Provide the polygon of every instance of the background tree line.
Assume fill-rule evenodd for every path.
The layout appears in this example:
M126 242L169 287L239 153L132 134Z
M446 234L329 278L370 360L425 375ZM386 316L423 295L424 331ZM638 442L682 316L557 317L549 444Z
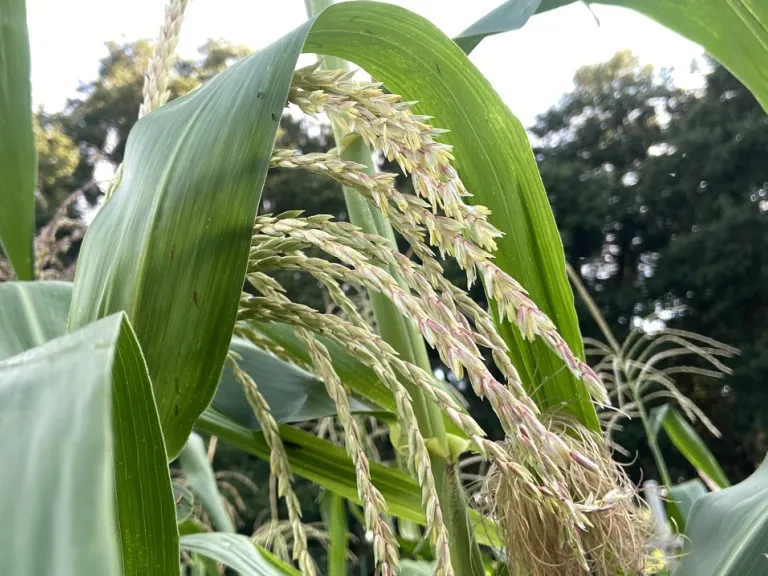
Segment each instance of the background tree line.
M735 373L721 382L691 375L679 380L680 388L708 413L724 435L719 441L699 430L733 482L752 472L767 449L768 367L768 230L768 119L748 91L723 68L712 62L701 92L676 89L668 73L643 66L628 53L619 53L606 63L582 68L575 76L574 87L556 106L539 116L531 131L542 177L552 203L569 262L580 271L594 299L620 339L634 322L652 312L677 310L666 315L669 324L716 338L743 351L731 365ZM125 44L107 43L108 54L101 62L98 79L82 85L60 113L37 112L40 163L37 225L42 228L52 217L62 199L85 185L84 200L71 207L72 217L89 215L102 193L92 182L101 163L120 164L141 101L142 73L152 48L146 41ZM301 206L311 213L329 213L345 219L344 200L336 184L327 179L285 171L271 171L264 188L262 211L279 212ZM249 51L222 41L210 41L200 48L199 59L178 61L171 89L174 96L185 94ZM279 136L282 145L311 152L329 148L329 129L322 124L301 122L286 114ZM632 468L635 479L656 475L638 423L629 423L617 439L636 459ZM216 469L240 471L264 488L269 466L218 447ZM317 286L286 274L281 280L296 297L317 308L326 305ZM246 506L242 514L244 522L252 524L260 510L268 509L266 488L257 493L241 486ZM671 446L664 446L674 479L694 477L694 472ZM319 517L318 507L311 503L318 495L308 488L299 491L308 522ZM470 407L485 429L492 430L492 412L479 402ZM583 334L597 338L601 335L578 299ZM76 241L62 258L74 261L79 246ZM460 282L461 275L448 264L448 271ZM476 286L472 295L482 301L482 289Z

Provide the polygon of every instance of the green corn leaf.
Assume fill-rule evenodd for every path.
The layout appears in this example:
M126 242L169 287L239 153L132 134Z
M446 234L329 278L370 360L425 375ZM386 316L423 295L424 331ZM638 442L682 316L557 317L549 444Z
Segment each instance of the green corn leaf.
M454 38L454 42L468 55L485 37L521 28L538 9L543 0L512 0L502 4L484 16Z
M637 11L702 46L742 82L754 95L768 113L768 3L762 0L590 0L588 4L602 4L626 7ZM520 0L509 0L460 35L465 36L476 25L482 34L473 45L474 38L457 38L458 44L471 50L483 37L520 28L525 22L521 22L527 2ZM537 14L572 3L577 0L541 0ZM519 20L504 15L518 11L522 14ZM494 14L502 14L498 21L486 20Z
M668 513L671 519L674 520L675 526L678 533L684 534L689 516L694 503L702 496L707 495L707 490L703 482L699 478L687 481L669 488L669 492L666 507Z
M286 425L281 425L280 432L293 473L336 493L353 502L360 503L357 489L354 465L343 449L302 430ZM416 480L399 470L371 462L370 467L372 481L386 500L389 512L395 516L424 525L425 521L421 506L420 490ZM242 424L210 407L205 411L197 422L197 426L235 447L268 461L271 453L262 433L251 430ZM497 547L502 546L495 527L489 520L481 518L474 510L469 510L470 520L475 527L479 543Z
M178 574L178 540L172 491L158 418L145 365L133 332L124 314L115 315L0 362L0 435L15 440L3 443L0 452L0 479L3 489L0 541L0 574L68 575L83 574L161 575Z
M765 459L756 472L742 482L731 487L701 496L694 502L686 527L686 539L679 565L673 572L673 576L760 576L768 573L768 558L764 555L768 549L768 459Z
M658 408L653 409L651 413L651 427L656 434L662 427L675 446L698 471L703 473L721 488L730 487L730 482L716 459L697 432L673 406L665 405Z
M33 131L30 74L30 56L26 17L25 0L0 0L0 246L21 280L33 280L34 195L37 176L37 161Z
M45 282L8 282L0 283L0 361L65 334L67 325L67 316L71 299L71 283L47 281Z
M199 554L218 561L235 570L243 576L299 576L299 572L251 542L246 536L236 534L216 533L201 533L182 536L180 542L181 549L191 553Z
M272 415L278 423L303 422L337 414L335 404L326 391L324 383L313 375L258 348L247 340L235 336L230 345L230 349L240 357L238 361L240 368L251 376L270 407ZM230 367L226 366L211 406L245 424L252 429L261 429L259 424L240 384L235 380ZM353 413L382 413L382 409L350 397L350 407Z
M209 461L203 440L197 433L191 433L179 456L179 463L190 488L196 495L209 515L213 527L218 531L231 533L235 532L234 526L224 506L222 498L217 486L214 472Z
M69 324L72 330L120 309L127 313L146 354L170 459L175 457L183 446L195 420L212 399L217 386L234 325L246 267L252 228L276 133L304 33L298 31L228 68L201 88L140 119L128 138L121 182L111 198L98 213L84 239L78 265Z

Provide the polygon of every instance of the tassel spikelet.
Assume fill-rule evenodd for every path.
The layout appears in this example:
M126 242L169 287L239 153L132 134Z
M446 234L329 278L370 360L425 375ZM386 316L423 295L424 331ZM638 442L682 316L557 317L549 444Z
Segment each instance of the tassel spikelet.
M143 87L143 101L139 110L139 119L167 103L170 93L168 86L171 71L176 60L176 48L188 0L170 0L165 9L165 18L153 50L153 54L149 64Z
M355 466L359 493L380 574L396 574L398 567L397 543L383 517L387 505L372 482L360 432L349 411L349 393L335 371L320 335L372 369L393 394L409 458L420 486L428 533L435 548L435 575L452 576L449 543L426 442L420 431L404 382L416 387L466 434L473 449L493 466L484 497L491 502L489 512L509 537L526 539L522 527L533 526L544 539L530 547L555 542L559 564L578 574L607 566L634 567L643 544L631 522L634 493L602 444L577 427L545 421L524 386L490 314L446 279L436 254L454 257L466 274L470 286L480 276L490 298L496 300L501 317L512 322L526 339L541 338L584 383L598 404L608 404L608 396L597 374L573 354L551 320L539 309L519 283L492 262L499 231L488 221L489 209L464 203L469 194L452 165L452 147L436 141L444 131L430 126L427 117L415 115L399 96L384 93L378 83L357 84L344 72L319 70L315 66L296 71L288 101L310 115L326 113L335 124L360 135L371 148L382 152L412 178L415 194L403 194L394 187L395 174L366 174L362 165L340 159L336 152L303 155L293 150L273 150L271 167L304 170L325 175L355 191L383 212L412 248L416 261L394 250L386 240L326 216L302 217L299 211L256 217L246 277L257 295L242 295L235 333L286 359L292 355L258 332L256 321L291 324L310 355L310 368L323 382L337 409L348 453ZM484 431L432 375L404 360L367 324L341 286L353 284L385 296L415 327L459 378L466 374L476 395L489 400L506 434L503 443L487 439ZM345 317L322 313L288 299L281 285L268 274L282 270L301 271L316 278ZM508 550L515 569L537 573L540 563ZM498 382L484 362L481 350L488 350L504 378ZM596 537L620 537L622 546L598 547Z
M266 442L270 449L270 471L277 481L277 493L285 501L293 534L293 558L297 561L302 573L307 576L313 576L318 573L315 564L308 550L307 538L301 518L301 510L299 501L293 489L293 482L290 467L283 443L280 437L278 425L272 414L268 404L251 377L240 368L234 355L231 351L226 360L237 382L241 385L263 432ZM276 522L278 517L273 517L271 521Z

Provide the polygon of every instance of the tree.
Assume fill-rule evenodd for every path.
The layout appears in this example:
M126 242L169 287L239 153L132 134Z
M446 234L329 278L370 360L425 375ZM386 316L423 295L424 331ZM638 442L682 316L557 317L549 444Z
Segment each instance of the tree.
M743 355L733 366L736 374L719 384L698 377L682 381L683 389L711 414L727 441L710 443L733 480L749 475L766 450L763 413L768 403L762 384L768 374L767 300L762 290L768 271L765 204L768 176L768 119L748 91L721 66L713 63L701 94L676 90L667 72L656 73L625 51L604 64L582 68L575 76L575 87L560 104L539 117L532 131L538 142L536 152L545 186L550 196L570 263L583 274L590 291L609 322L626 328L633 318L657 310L685 307L669 320L677 327L700 332L742 349ZM621 440L631 450L638 448L639 435L631 426ZM585 333L599 337L585 310L580 310ZM672 474L690 475L691 471L679 461ZM640 467L649 462L641 450Z

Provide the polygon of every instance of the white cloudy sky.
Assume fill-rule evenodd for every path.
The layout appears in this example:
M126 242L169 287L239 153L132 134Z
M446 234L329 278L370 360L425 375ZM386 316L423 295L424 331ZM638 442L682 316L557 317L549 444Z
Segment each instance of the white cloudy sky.
M702 49L642 16L623 9L600 6L592 7L601 25L583 4L575 4L534 18L523 30L485 40L472 54L472 60L489 79L513 111L528 125L570 88L573 74L579 66L606 60L618 50L630 49L646 63L674 68L677 85L692 87L701 84L700 76L690 74L692 60L701 56ZM96 77L99 59L107 54L103 42L154 38L162 20L164 0L27 0L32 56L33 101L52 111L62 108L67 97L73 96L79 83ZM257 49L270 43L300 24L305 19L304 0L190 0L178 50L182 56L192 57L207 38L222 38ZM500 4L499 0L398 0L394 2L430 19L449 35L457 34L478 18Z

